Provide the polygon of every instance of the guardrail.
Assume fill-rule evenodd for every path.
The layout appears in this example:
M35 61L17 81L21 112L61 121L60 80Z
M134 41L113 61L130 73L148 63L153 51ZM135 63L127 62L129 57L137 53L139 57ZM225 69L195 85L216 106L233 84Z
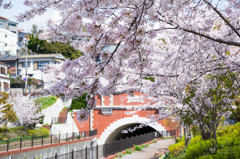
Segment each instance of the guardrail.
M169 135L166 137L175 137L180 133L175 130L171 130L169 131L156 132L152 132L145 134L139 135L132 137L123 139L116 141L115 141L101 145L98 145L89 147L85 147L85 149L78 150L76 151L72 150L71 152L63 154L57 154L56 152L55 156L47 158L48 159L95 159L106 157L123 151L129 148L135 147L133 146L136 145L140 145L147 142L151 141L158 138L161 138L162 136L160 133Z
M97 135L97 130L94 130L90 131L86 131L75 133L77 132L61 134L53 135L41 136L29 137L25 137L13 139L4 140L0 140L0 151L6 151L19 149L32 147L37 146L42 146L44 145L57 143L66 142L83 138L91 137Z

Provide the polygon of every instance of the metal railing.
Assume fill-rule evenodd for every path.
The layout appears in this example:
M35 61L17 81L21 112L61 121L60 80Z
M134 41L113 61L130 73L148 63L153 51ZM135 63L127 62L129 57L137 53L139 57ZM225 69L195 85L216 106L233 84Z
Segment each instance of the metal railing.
M26 137L19 138L13 139L4 140L0 140L0 151L6 151L19 149L32 147L37 146L41 146L49 144L59 143L71 141L80 139L90 137L97 135L97 130L93 130L91 131L85 131L76 133L76 132L71 133L67 133L54 135L53 134L45 136Z
M72 150L71 152L63 154L59 154L55 153L55 156L47 158L48 159L96 159L109 156L125 150L129 148L130 148L134 147L134 145L140 145L147 142L151 141L158 138L160 138L163 136L158 132L153 132L149 133L135 136L128 138L123 139L116 141L115 141L101 145L99 145L88 147L86 145L85 149L78 150L76 151ZM170 137L176 137L177 134L178 136L178 132L174 130L169 130L171 131L163 131L160 133L164 133L170 135L172 136ZM166 136L169 137L171 136Z

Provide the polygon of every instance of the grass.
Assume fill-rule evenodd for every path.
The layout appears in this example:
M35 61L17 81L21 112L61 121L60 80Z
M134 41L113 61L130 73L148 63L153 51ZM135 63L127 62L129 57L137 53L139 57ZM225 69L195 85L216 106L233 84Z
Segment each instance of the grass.
M49 96L47 97L42 97L35 100L35 102L39 102L42 106L41 105L41 110L45 109L53 105L57 100L58 99L54 96Z

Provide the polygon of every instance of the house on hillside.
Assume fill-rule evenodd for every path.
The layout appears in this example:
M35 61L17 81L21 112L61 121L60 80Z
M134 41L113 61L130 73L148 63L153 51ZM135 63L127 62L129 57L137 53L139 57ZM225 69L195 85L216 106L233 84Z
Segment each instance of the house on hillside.
M26 67L26 55L18 57L18 74L22 79L26 78L26 73L28 78L34 78L40 80L38 81L42 81L44 84L45 85L47 83L44 83L45 82L47 77L46 76L44 73L44 71L47 65L51 65L61 63L59 62L65 61L65 58L60 54L39 54L35 55L27 55L27 70Z
M16 55L17 47L18 27L18 23L11 21L7 18L0 16L0 54L4 55L8 54L12 55Z
M1 57L0 55L0 57L1 62L5 63L6 65L7 63L7 70L9 74L10 72L11 77L16 78L17 76L17 71L18 61L18 57L21 57L19 56L15 56L5 55Z

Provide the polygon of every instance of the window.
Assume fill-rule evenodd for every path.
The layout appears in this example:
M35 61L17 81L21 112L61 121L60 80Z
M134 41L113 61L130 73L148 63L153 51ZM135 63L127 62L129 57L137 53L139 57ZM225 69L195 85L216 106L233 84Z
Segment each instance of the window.
M5 43L5 47L7 47L7 43Z
M16 24L11 23L7 24L10 26L14 26L15 28Z
M18 40L21 41L23 40L23 37L19 37Z
M43 62L38 62L38 69L41 70L45 69L46 67L46 66L50 63L45 61Z
M7 38L7 34L5 34L5 38Z
M26 63L24 61L22 64L22 67L26 67ZM30 62L28 62L27 67L30 67Z
M103 108L102 110L102 114L105 115L112 115L112 109L110 108Z
M14 67L15 65L15 63L13 62L7 62L6 65L7 63L8 67Z
M3 67L1 67L1 74L5 74L5 68Z
M9 84L7 82L3 82L4 87L5 89L9 88Z
M3 23L0 23L0 27L3 27Z

